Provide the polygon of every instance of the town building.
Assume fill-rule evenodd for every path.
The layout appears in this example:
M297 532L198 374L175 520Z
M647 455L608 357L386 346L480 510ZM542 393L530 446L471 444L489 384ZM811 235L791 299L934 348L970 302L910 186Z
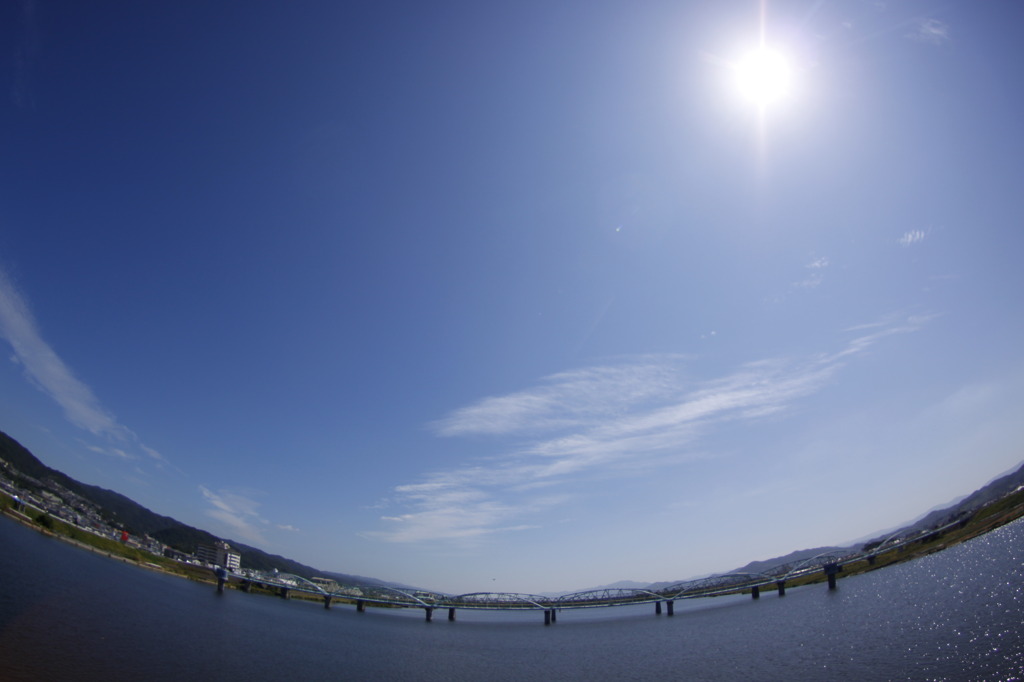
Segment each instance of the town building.
M325 591L329 593L333 593L339 591L339 584L334 580L329 578L319 577L312 577L310 582L312 582L320 587Z
M240 566L240 554L232 549L230 545L223 541L218 541L212 544L199 544L196 554L197 558L204 563L223 567L229 570L237 570Z

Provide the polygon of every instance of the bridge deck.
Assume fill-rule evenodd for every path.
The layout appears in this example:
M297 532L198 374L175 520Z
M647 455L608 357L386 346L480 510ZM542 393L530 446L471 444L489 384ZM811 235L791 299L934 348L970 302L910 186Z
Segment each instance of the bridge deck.
M959 524L959 520L938 528L926 530L899 540L890 539L869 551L846 554L826 553L803 561L777 566L764 573L750 574L735 573L681 582L656 591L641 589L609 589L575 593L556 597L515 593L476 593L457 595L419 591L407 591L389 587L362 585L343 586L334 591L327 591L322 586L295 575L262 573L246 576L231 576L232 580L259 585L272 590L303 593L320 597L328 601L338 600L353 603L406 608L496 610L550 610L596 608L648 604L673 601L741 593L764 587L783 586L787 581L822 571L839 571L843 565L871 558L903 547L932 535L941 533Z

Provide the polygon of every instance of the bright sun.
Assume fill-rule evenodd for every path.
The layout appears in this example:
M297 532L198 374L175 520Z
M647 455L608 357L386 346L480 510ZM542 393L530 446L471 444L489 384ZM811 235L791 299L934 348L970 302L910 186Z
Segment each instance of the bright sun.
M748 54L735 65L737 84L740 93L745 99L762 108L785 98L791 90L792 82L792 71L785 57L776 51L762 47Z

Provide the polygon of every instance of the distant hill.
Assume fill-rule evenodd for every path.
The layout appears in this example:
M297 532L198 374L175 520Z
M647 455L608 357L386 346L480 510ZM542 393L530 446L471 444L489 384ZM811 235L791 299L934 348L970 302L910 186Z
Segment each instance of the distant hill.
M322 572L317 575L333 579L341 584L350 585L368 585L388 587L401 590L412 591L418 591L424 588L407 585L402 583L391 582L363 576L333 572Z
M733 573L763 573L772 568L785 564L789 564L830 552L853 548L825 547L798 550L783 556L751 562L741 567L720 573L710 574L706 576L695 576L674 581L664 581L650 584L645 587L651 591L661 590L681 582L697 579L701 577L710 577L714 575L725 575Z
M819 547L810 549L798 550L783 556L759 561L753 561L740 568L735 569L730 573L762 573L772 568L785 564L790 564L814 557L823 554L839 551L855 549L851 547Z
M566 594L570 594L611 589L642 589L648 587L647 583L629 580L622 580L610 584L558 592L545 592L539 593L539 596L554 597L562 596Z
M0 430L0 457L23 475L19 483L29 489L38 488L41 483L51 480L94 504L111 525L119 526L136 535L148 535L187 554L193 554L200 543L209 543L219 538L206 531L189 526L170 517L159 515L117 492L82 483L57 470L47 467L17 441ZM1024 464L1017 469L994 480L985 486L949 506L931 512L900 530L905 533L937 527L976 510L1007 495L1024 486ZM323 571L233 540L226 540L241 553L243 567L261 570L277 570L310 578L315 576L328 577L345 584L381 585L401 589L419 589L410 586L361 576ZM850 548L821 547L792 552L784 556L749 563L731 573L759 573L781 564L794 562L828 552ZM630 580L587 589L644 588L655 591L681 581L646 584ZM888 532L864 544L877 543L894 533Z
M1024 463L1015 470L997 478L976 491L943 508L932 511L903 528L880 535L865 543L864 546L871 546L895 534L905 534L937 527L951 522L958 518L971 513L1024 487Z
M169 517L157 514L117 492L82 483L59 471L46 466L18 442L5 433L0 432L0 457L25 476L40 482L52 481L96 505L105 519L112 525L121 527L136 535L148 535L185 553L193 554L200 543L211 543L219 538L204 530L195 528ZM278 555L273 555L234 540L226 539L240 554L242 567L260 570L277 570L306 577L323 576L325 572ZM358 580L351 581L363 584L388 584L383 581L356 576L335 575ZM28 488L38 488L38 484L24 478L18 482Z

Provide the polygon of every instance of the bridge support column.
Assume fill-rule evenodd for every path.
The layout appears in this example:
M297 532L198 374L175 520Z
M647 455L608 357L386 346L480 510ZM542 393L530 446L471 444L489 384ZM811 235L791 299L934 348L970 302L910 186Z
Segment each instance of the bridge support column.
M544 609L544 625L547 626L551 625L552 619L552 611L549 609Z
M215 574L217 581L217 593L223 593L225 585L228 579L227 571L223 567L219 567L215 570Z
M449 608L448 611L448 620L451 621L455 621L456 619L456 609L454 608Z
M778 591L779 596L785 596L785 580L776 580L776 584Z
M875 565L877 557L878 556L873 554L867 556L867 561L869 565Z
M361 600L357 600L356 604L357 612L361 612L359 613L365 612L366 608L365 602L364 601L360 599Z
M655 602L655 614L657 615L661 615L662 613L662 603L660 600Z
M837 563L828 563L823 568L828 580L828 590L836 590L836 577L841 568Z
M553 608L551 610L551 620L552 624L556 623L557 621L557 610Z
M751 588L751 593L752 599L757 600L760 598L760 587L756 585Z
M324 608L326 609L330 609L331 607L332 600L332 596L330 595L325 595L324 598Z
M433 608L431 607L424 607L425 613L425 621L428 622L432 622L432 618Z
M240 589L246 593L250 593L252 586L252 582L248 580L244 580L241 582Z
M290 590L286 587L281 587L280 589L279 596L283 599L289 599L290 595Z
M666 601L667 607L667 615L670 616L674 616L674 601L672 600L668 600Z

